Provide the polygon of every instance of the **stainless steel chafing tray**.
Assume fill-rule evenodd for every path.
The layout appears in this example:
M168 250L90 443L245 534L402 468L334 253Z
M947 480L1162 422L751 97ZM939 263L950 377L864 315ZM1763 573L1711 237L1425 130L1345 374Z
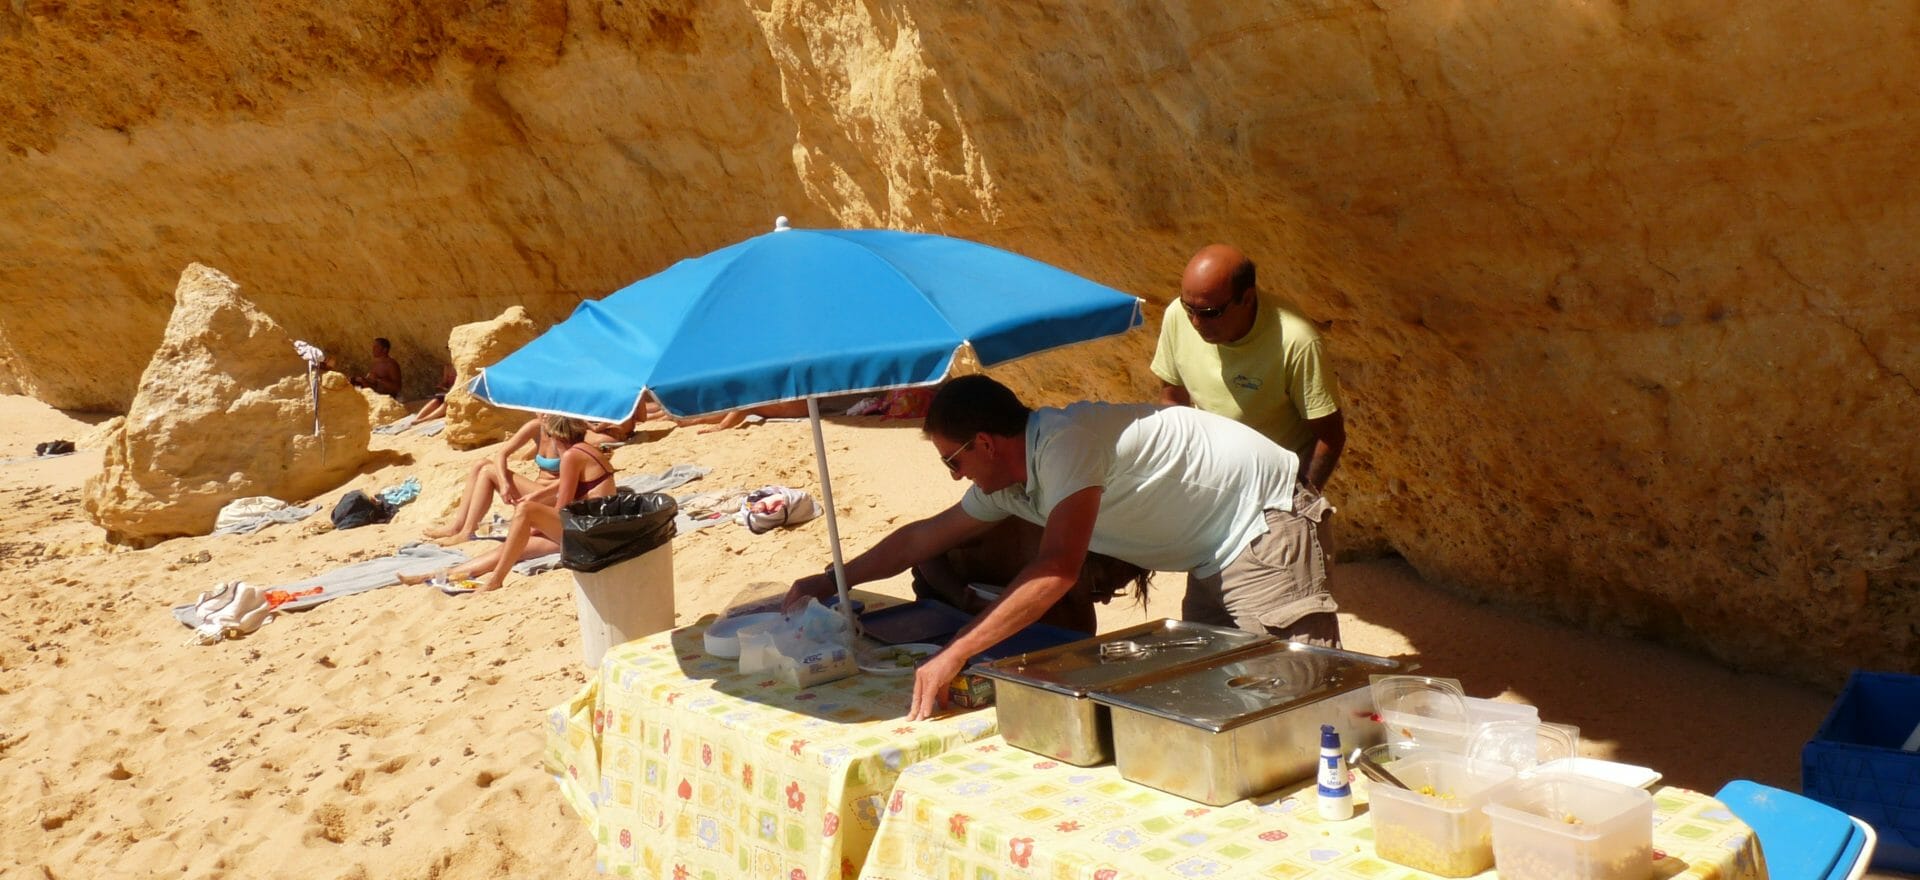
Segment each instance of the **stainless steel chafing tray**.
M1224 658L1275 640L1270 636L1195 623L1162 619L1049 649L1004 658L968 671L995 679L999 732L1009 744L1080 766L1092 766L1112 759L1113 743L1108 710L1086 698L1091 690L1120 688L1137 681L1220 661ZM1130 639L1148 649L1132 659L1102 659L1101 645ZM1200 645L1154 649L1157 644L1200 638Z
M1131 781L1217 807L1267 792L1313 775L1319 748L1321 724L1334 724L1346 749L1378 743L1381 726L1373 722L1369 675L1404 671L1400 661L1291 642L1275 641L1232 656L1222 663L1172 672L1122 688L1094 688L1089 698L1110 708L1119 774Z

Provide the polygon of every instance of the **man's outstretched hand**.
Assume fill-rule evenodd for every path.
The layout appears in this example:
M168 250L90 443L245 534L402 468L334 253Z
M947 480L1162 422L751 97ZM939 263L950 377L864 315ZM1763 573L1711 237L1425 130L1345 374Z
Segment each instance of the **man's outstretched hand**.
M945 711L949 701L949 690L953 681L961 671L966 659L950 649L945 649L916 668L914 687L908 720L913 721L927 720Z
M783 613L790 614L805 604L808 597L824 601L827 597L836 594L836 584L830 573L820 573L795 580L783 600L782 607Z

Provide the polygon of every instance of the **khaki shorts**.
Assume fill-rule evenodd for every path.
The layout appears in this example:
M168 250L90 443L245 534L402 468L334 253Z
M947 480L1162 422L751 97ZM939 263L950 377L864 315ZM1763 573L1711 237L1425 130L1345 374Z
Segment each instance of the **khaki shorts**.
M1293 511L1266 510L1267 533L1257 537L1218 574L1203 579L1190 574L1182 614L1186 620L1290 637L1293 628L1311 615L1332 614L1338 607L1326 586L1329 562L1327 534L1333 507L1321 496L1300 483L1295 492ZM1314 618L1308 632L1298 633L1316 642L1325 642L1325 618ZM1333 640L1338 641L1336 617Z

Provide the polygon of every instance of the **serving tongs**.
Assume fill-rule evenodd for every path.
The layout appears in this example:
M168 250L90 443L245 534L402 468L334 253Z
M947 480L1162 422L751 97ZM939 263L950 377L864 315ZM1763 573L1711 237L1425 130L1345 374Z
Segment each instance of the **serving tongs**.
M1208 639L1201 637L1190 637L1147 643L1143 643L1132 640L1119 640L1100 644L1099 655L1103 661L1128 660L1141 658L1155 651L1184 648L1202 647L1208 644Z
M1411 791L1408 786L1370 756L1365 749L1355 748L1348 762L1372 781Z

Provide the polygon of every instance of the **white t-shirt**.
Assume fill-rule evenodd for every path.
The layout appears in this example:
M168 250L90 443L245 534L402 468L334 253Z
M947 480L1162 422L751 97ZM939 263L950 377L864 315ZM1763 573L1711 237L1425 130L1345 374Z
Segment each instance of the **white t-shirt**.
M1042 525L1059 501L1092 485L1104 489L1089 549L1154 571L1191 572L1204 578L1218 572L1267 529L1263 510L1291 510L1298 461L1296 456L1246 425L1187 406L1163 407L1145 404L1078 403L1066 407L1035 410L1026 429L1027 482L989 494L971 486L961 501L965 513L984 521L997 521L1011 515Z

